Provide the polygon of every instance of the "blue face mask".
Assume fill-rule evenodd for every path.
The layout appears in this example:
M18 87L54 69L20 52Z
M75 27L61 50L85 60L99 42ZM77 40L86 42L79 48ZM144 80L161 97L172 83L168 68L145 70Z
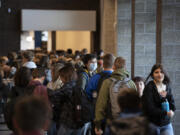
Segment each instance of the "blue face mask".
M95 71L97 67L97 63L90 63L89 68L90 71Z

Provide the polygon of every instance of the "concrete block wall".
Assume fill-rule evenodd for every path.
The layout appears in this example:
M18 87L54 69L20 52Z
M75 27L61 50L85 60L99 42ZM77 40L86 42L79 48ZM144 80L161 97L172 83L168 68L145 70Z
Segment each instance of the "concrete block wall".
M162 63L167 71L170 78L172 82L172 92L175 98L177 109L175 116L172 121L175 133L175 135L179 135L180 129L180 70L180 0L162 0L162 49L161 47L162 53ZM141 76L146 78L150 71L152 67L156 62L156 14L157 0L136 0L135 5L135 76ZM119 56L125 57L128 63L127 67L130 72L131 60L131 0L118 0L118 49L117 51Z
M174 130L176 135L179 135L180 133L180 88L180 0L163 0L162 15L162 62L170 77L172 84L172 91L174 95L177 109L175 115L173 122L173 124Z
M155 64L156 60L156 0L136 0L135 7L135 76L139 76L146 77L150 71L153 64ZM117 23L118 29L118 46L117 52L118 56L122 56L126 59L127 63L127 68L130 73L131 71L131 0L118 0L118 25Z
M135 76L141 76L145 78L146 78L150 71L153 64L155 64L156 60L156 0L136 0L135 5Z
M127 65L127 69L131 74L131 0L118 0L118 14L117 12L118 21L117 19L118 23L117 25L118 29L117 33L118 38L117 55L120 56L124 57L126 60Z

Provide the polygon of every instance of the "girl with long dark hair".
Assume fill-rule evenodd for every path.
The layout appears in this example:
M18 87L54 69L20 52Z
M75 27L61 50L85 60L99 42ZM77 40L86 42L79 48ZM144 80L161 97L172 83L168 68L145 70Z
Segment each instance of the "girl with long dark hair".
M158 135L174 135L172 125L170 121L174 114L175 109L175 105L173 96L171 92L170 81L170 80L161 64L155 64L152 68L151 72L147 78L146 81L147 82L150 77L154 80L149 81L144 90L142 98L143 109L145 114L149 120L152 124L152 128L156 128L154 129L156 130Z

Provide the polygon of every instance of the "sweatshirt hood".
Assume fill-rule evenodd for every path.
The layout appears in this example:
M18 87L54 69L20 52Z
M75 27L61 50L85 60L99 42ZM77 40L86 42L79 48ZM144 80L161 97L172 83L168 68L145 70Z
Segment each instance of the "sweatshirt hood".
M112 74L112 78L113 77L119 80L124 80L125 78L129 78L129 72L124 68L119 69L115 70Z

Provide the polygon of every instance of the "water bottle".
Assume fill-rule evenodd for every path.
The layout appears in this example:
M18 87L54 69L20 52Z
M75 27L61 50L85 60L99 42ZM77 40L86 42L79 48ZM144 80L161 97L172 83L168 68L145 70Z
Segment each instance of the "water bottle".
M169 109L169 103L167 99L165 99L163 103L162 101L161 107L162 105L162 110L166 111L167 112L171 111Z

